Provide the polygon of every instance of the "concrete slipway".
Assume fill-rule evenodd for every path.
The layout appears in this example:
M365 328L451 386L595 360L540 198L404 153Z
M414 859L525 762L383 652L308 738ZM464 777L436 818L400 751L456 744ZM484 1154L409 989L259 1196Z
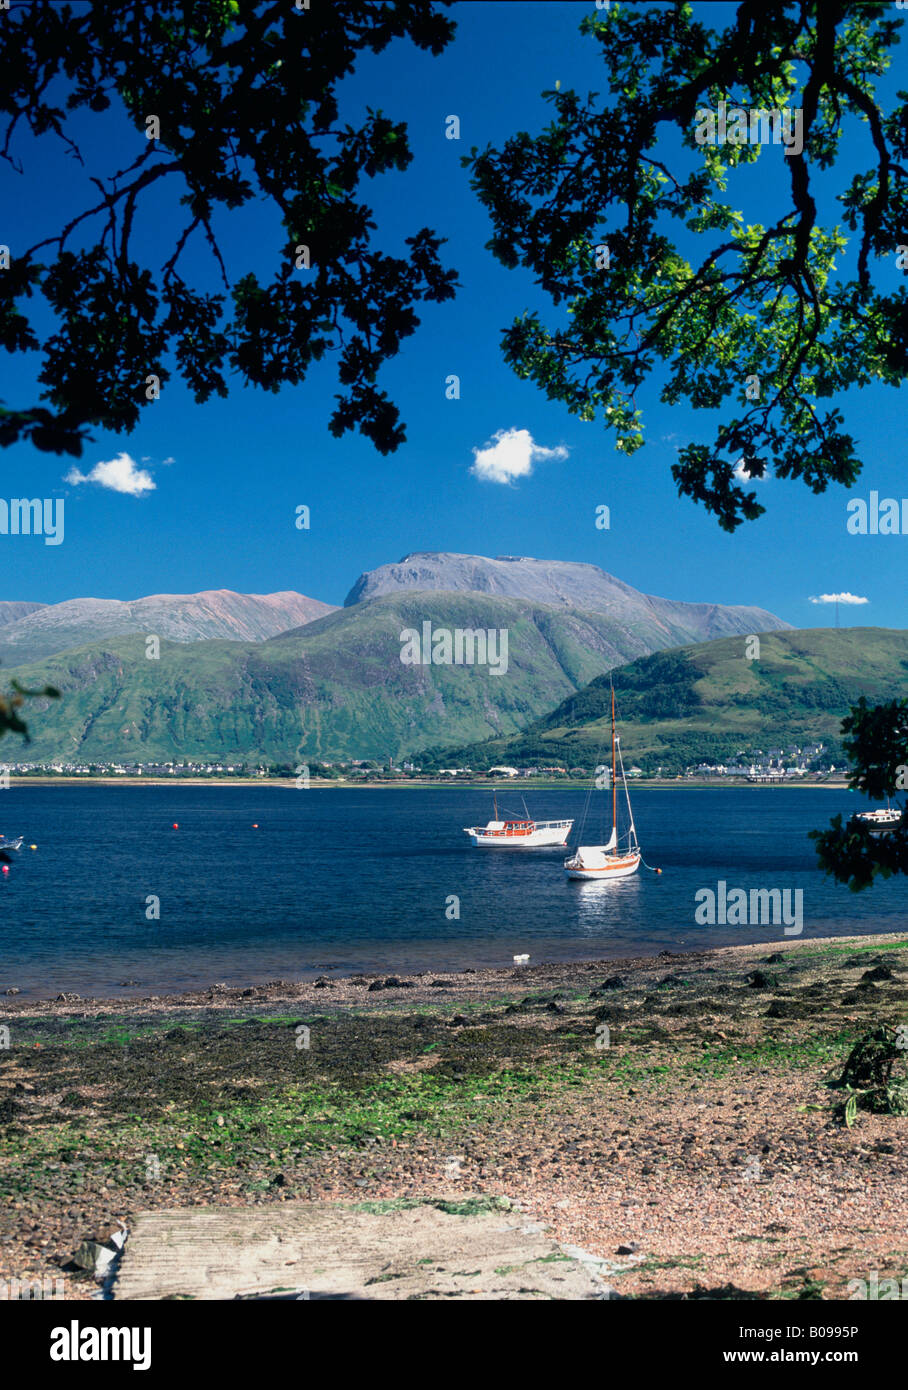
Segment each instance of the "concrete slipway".
M469 1300L608 1299L607 1263L575 1248L559 1246L505 1198L460 1196L450 1199L349 1203L292 1202L247 1208L202 1207L154 1211L140 1214L130 1234L112 1291L115 1300L272 1298L291 1299Z

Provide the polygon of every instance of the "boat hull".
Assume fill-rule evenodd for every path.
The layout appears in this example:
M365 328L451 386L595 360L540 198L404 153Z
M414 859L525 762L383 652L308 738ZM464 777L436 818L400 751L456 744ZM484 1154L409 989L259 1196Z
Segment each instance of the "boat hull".
M0 837L0 849L20 850L24 840L24 835L14 839L7 839L4 837Z
M587 867L577 864L572 866L572 861L565 861L564 871L568 878L587 881L611 881L631 876L638 871L641 860L641 854L637 852L606 856L608 861L601 866Z

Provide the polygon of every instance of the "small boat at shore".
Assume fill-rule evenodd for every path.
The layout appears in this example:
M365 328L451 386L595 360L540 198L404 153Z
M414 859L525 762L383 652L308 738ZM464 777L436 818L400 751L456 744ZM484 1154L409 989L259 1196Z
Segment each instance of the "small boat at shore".
M538 821L530 817L524 800L524 819L498 820L497 792L493 802L493 818L483 827L463 827L473 846L492 848L515 848L566 847L567 839L573 825L573 819Z
M7 838L5 835L0 835L0 850L20 850L24 840L24 835L14 839Z
M611 742L612 756L611 777L612 799L612 833L605 845L580 845L564 863L564 871L569 878L579 880L612 881L630 876L637 872L642 858L635 827L626 777L620 752L620 741L616 733L614 688L611 690ZM629 825L623 837L625 844L619 848L617 794L617 774L619 766L626 800Z

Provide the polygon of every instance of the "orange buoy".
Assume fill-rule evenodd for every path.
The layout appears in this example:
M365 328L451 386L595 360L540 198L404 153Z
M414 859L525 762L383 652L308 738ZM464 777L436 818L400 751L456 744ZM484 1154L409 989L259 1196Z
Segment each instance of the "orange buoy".
M178 829L179 827L178 823L173 823L172 829Z
M259 828L258 823L253 823L252 828L258 829Z

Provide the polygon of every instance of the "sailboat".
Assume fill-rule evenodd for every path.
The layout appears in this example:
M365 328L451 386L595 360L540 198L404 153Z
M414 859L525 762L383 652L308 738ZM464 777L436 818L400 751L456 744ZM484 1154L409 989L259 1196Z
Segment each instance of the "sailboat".
M570 858L564 860L564 870L569 878L583 880L615 880L633 875L639 867L642 857L637 837L620 747L620 742L616 732L614 687L611 692L612 806L612 829L608 842L602 845L578 847ZM618 847L617 795L617 774L619 767L626 800L629 824L625 846Z

